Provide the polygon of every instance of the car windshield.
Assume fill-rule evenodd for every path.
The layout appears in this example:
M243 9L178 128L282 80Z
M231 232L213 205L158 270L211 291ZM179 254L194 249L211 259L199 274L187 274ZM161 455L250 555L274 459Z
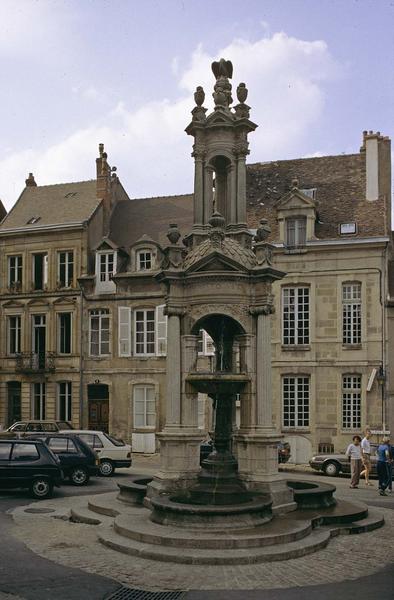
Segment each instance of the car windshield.
M125 444L123 441L123 440L116 439L115 437L111 436L108 434L104 433L104 435L110 442L116 446L125 446Z
M66 421L59 421L58 424L59 429L61 430L65 430L67 429L72 430L73 428L71 424Z

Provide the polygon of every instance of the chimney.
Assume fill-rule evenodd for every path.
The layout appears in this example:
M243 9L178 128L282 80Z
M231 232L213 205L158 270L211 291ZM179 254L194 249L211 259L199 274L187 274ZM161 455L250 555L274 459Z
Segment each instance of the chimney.
M386 163L390 158L390 141L388 137L382 136L379 131L375 132L371 130L363 132L363 144L359 150L365 154L366 170L366 199L369 201L374 201L387 192L385 184L387 167Z
M35 181L33 173L29 173L29 175L27 179L25 181L26 186L29 187L36 187L37 185Z

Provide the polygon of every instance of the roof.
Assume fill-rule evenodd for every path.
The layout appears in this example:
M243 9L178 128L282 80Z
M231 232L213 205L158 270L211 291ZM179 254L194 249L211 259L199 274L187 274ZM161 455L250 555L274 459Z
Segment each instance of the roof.
M169 245L166 235L170 223L176 223L183 236L190 231L193 221L193 194L136 199L120 201L115 207L111 217L109 237L121 246L129 247L139 240L145 234L163 246Z
M383 197L371 203L366 200L365 153L318 157L278 161L247 165L247 204L248 224L251 229L256 229L261 218L267 218L272 231L269 241L278 241L279 235L275 204L292 189L294 179L298 180L299 190L317 188L316 196L318 219L315 232L318 239L343 239L338 228L341 223L357 222L357 232L352 238L377 237L387 235L385 213L385 201ZM111 220L110 237L120 245L127 247L133 244L145 233L162 245L168 245L166 235L169 223L177 223L183 236L191 230L193 218L193 194L134 199L122 201L115 207Z
M278 199L284 196L292 187L292 180L297 179L300 190L305 189L316 188L316 195L318 219L315 230L316 238L321 239L344 238L340 234L339 227L341 223L357 222L357 232L354 237L370 237L386 235L385 201L383 196L372 203L366 200L366 192L365 153L318 157L251 164L247 166L247 204L248 220L250 228L256 228L261 218L267 218L272 231L269 241L277 241L279 232L274 206Z
M210 239L206 239L198 245L186 255L182 268L186 269L197 263L202 259L214 253L221 254L244 266L245 268L250 269L256 266L256 257L253 251L243 247L236 240L226 237L223 240L219 247L215 246Z
M50 225L74 223L81 223L89 219L101 201L96 195L96 180L41 186L27 186L23 191L17 202L0 225L0 231L16 228L27 228L32 229ZM38 217L37 222L28 222Z

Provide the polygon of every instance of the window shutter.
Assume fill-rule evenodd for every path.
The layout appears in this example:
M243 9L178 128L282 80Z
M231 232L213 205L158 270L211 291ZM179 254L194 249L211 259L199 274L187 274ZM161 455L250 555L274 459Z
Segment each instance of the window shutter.
M160 306L156 307L156 356L165 356L167 352L167 317L164 313L165 305Z
M205 330L203 330L204 340L204 353L207 355L214 355L215 353L215 349L213 340Z
M43 283L45 286L48 282L48 254L45 254L43 258Z
M131 356L131 311L129 307L118 307L118 330L119 352L119 357L127 357Z

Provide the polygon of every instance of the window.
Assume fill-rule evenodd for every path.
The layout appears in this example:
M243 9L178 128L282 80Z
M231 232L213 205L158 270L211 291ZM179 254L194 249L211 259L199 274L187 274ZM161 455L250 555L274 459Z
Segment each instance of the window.
M316 199L317 192L317 188L303 188L305 189L300 189L300 191L301 193L315 201Z
M292 248L303 246L306 244L306 217L299 217L295 218L290 218L286 219L286 246Z
M295 287L293 288L282 288L283 328L283 345L302 345L309 344L309 287Z
M10 456L11 446L12 446L11 443L1 443L0 446L0 461L4 461L4 460L8 461Z
M199 329L198 346L198 354L203 355L215 355L215 350L214 343L212 339L209 335L204 329Z
M98 309L90 311L90 356L101 356L110 354L110 324L109 309Z
M344 375L342 381L342 427L345 429L361 429L361 375Z
M115 273L114 264L115 264L114 257L114 252L109 252L105 253L99 253L99 278L100 282L107 282L111 280L114 273Z
M40 219L42 217L38 216L34 216L32 217L28 220L26 224L33 224L37 223Z
M149 250L144 249L137 252L137 270L150 270L152 267L152 252Z
M49 439L48 445L51 450L56 453L77 453L78 450L73 440L69 438L54 437Z
M21 352L21 315L14 315L8 317L8 342L7 353L10 355L14 355Z
M43 381L39 383L32 383L32 418L39 420L45 420L46 416L46 385Z
M345 283L342 287L342 311L343 333L343 344L350 345L361 344L361 283Z
M39 453L37 448L35 444L30 444L16 443L13 447L11 458L11 460L21 461L38 460L39 458Z
M58 313L58 352L61 354L71 354L71 333L72 313Z
M134 387L134 428L141 428L150 427L154 428L156 424L155 389L154 391L154 386L148 386L138 385Z
M285 376L282 381L283 387L282 395L283 399L283 427L289 427L296 428L309 426L309 376Z
M57 383L58 389L57 419L63 421L72 421L72 381L66 381Z
M22 281L22 255L8 256L8 283L9 287L13 287L14 288L21 285Z
M90 448L94 449L99 448L103 448L103 444L99 437L95 434L78 434L78 437L87 444Z
M131 309L128 307L118 307L118 333L119 355L121 357L127 357L131 356Z
M71 287L73 286L74 268L74 255L72 251L63 251L58 253L58 285L63 288Z
M43 290L48 282L48 255L45 253L38 254L33 254L33 290Z
M156 355L161 356L165 356L167 351L167 315L164 314L165 305L160 306L156 307Z
M147 309L143 310L135 310L135 354L140 355L155 355L155 309Z

